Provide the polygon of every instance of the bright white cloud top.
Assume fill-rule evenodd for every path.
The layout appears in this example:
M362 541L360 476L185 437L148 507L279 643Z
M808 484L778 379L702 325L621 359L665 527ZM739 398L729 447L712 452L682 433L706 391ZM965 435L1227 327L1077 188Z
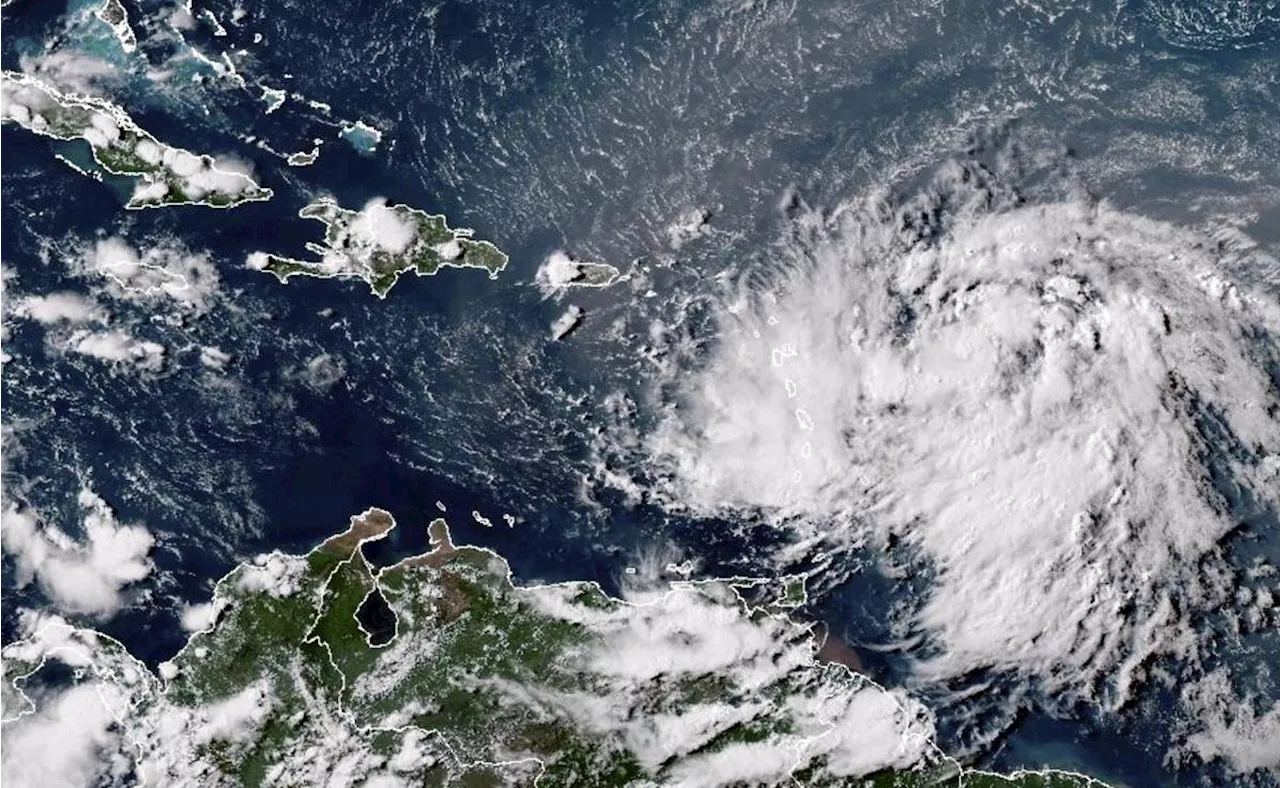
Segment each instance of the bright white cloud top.
M13 309L15 315L33 320L44 325L67 324L72 325L105 320L106 316L104 312L94 301L83 294L65 291L60 291L47 294L29 296L19 299Z
M774 261L776 269L749 281L719 308L716 337L706 355L688 359L665 384L678 389L678 403L641 442L659 477L651 491L670 506L705 515L760 513L793 529L798 551L898 543L937 573L912 623L939 648L918 665L919 680L948 680L985 667L1020 672L1061 697L1082 697L1114 709L1127 701L1152 654L1197 652L1194 615L1234 601L1236 571L1223 554L1223 541L1248 514L1280 505L1280 394L1271 375L1280 359L1280 311L1274 298L1232 279L1237 270L1276 282L1276 262L1233 235L1214 238L1124 213L1104 203L1071 201L1022 207L1007 195L959 184L981 180L974 172L952 172L935 184L936 193L898 207L879 200L846 206L829 217L808 216Z
M606 287L617 281L622 273L615 267L604 263L582 261L575 259L564 251L556 250L548 256L535 274L535 283L545 298L564 294L569 288L584 287Z

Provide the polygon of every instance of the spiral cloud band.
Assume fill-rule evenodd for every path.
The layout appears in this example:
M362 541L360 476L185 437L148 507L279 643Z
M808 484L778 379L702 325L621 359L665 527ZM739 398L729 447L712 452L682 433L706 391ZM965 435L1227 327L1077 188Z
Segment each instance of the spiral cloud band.
M1280 308L1263 287L1248 290L1231 271L1274 275L1274 262L1231 233L1212 238L1082 198L1030 205L972 184L977 172L960 168L939 180L944 186L901 207L876 199L816 218L776 256L776 271L750 282L718 312L716 338L645 445L661 476L658 495L682 507L706 515L751 511L792 523L801 540L906 545L937 574L915 622L939 647L918 666L922 678L943 680L988 667L1039 679L1046 690L1077 695L1111 708L1123 705L1151 655L1196 650L1190 616L1231 598L1235 572L1223 542L1250 514L1273 512L1280 496Z

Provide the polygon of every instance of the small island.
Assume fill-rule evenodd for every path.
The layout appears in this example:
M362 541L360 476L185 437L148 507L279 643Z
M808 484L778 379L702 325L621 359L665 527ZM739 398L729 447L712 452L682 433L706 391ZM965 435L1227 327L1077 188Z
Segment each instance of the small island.
M401 204L388 205L383 199L373 199L360 210L344 209L330 198L323 198L299 210L299 216L321 222L327 227L324 243L308 243L306 248L320 259L310 261L259 252L249 256L248 267L272 273L284 284L293 276L328 278L357 278L367 282L376 297L384 298L402 274L411 271L419 276L432 276L445 267L483 269L494 279L506 266L510 258L490 242L472 240L473 231L465 228L451 229L443 215L435 215Z
M121 0L104 0L103 5L98 8L96 15L102 22L110 26L125 53L133 53L137 48L137 38L128 20L127 12Z
M305 151L299 151L288 154L286 162L289 166L296 167L300 167L309 166L315 163L319 155L320 151L318 143L309 152Z
M64 93L38 79L20 73L4 71L1 86L4 122L13 122L34 133L64 141L81 140L88 144L95 164L108 174L135 178L136 186L125 208L134 209L181 205L200 205L218 208L231 208L247 202L268 200L273 192L259 185L249 174L218 164L209 156L196 154L164 144L138 126L122 108L103 99ZM102 173L76 166L77 172L101 179Z
M886 689L843 665L820 658L812 626L791 620L786 610L804 594L792 577L770 594L777 602L753 606L738 591L775 581L682 581L615 598L588 581L526 587L513 585L506 561L490 550L455 544L443 519L428 524L430 551L378 569L364 555L364 545L386 538L397 526L389 512L371 508L306 555L267 553L238 566L218 583L202 629L155 674L110 637L51 617L2 650L7 724L14 725L53 700L47 691L29 697L23 689L48 667L64 692L91 692L108 706L121 732L100 755L105 768L127 769L148 785L308 786L329 784L340 774L349 785L518 786L810 786L1071 788L1102 784L1066 772L1027 772L1007 777L968 770L937 752L929 710L900 691Z
M353 122L343 122L338 137L346 142L361 155L370 155L375 152L382 140L382 133L375 127L360 121Z

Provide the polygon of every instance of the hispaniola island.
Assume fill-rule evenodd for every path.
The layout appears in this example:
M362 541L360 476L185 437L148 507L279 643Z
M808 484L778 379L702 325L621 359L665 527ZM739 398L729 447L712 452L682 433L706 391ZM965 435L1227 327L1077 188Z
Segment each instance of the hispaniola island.
M47 0L0 1L0 783L7 788L1280 788L1280 3L1275 0L431 0Z

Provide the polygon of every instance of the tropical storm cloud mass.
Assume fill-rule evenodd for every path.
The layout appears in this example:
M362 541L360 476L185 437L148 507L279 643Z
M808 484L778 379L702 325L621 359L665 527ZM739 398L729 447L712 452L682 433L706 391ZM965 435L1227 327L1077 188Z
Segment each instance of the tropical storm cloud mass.
M1197 627L1205 614L1247 615L1253 600L1237 594L1244 572L1229 561L1227 542L1242 522L1280 504L1280 266L1246 237L1228 226L1211 235L1130 214L1082 193L1048 202L1028 202L980 164L946 167L924 192L905 200L883 193L824 212L803 211L786 238L714 308L714 332L666 382L677 395L640 443L659 471L649 493L668 507L704 516L753 517L785 526L794 539L777 553L782 563L814 549L893 546L933 573L931 586L911 621L932 646L914 665L916 681L944 683L990 667L1032 677L1043 691L1117 710L1131 700L1153 656L1170 655L1193 662L1202 656Z

